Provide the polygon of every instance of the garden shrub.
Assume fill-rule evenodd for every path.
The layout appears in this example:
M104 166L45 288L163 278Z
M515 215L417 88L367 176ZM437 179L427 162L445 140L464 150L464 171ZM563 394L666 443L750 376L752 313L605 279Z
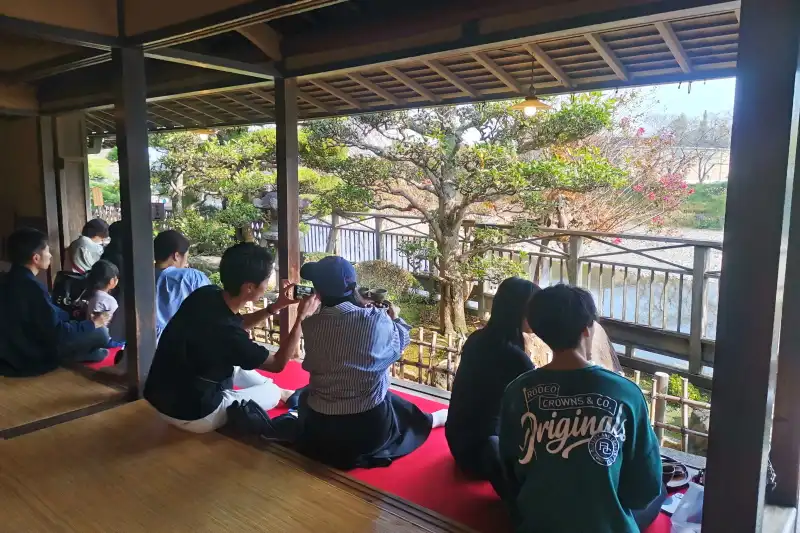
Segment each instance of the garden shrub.
M382 288L387 290L389 299L394 300L401 300L409 298L409 290L419 286L418 282L411 273L396 265L387 261L381 260L373 260L359 263L355 266L359 285L363 287L376 288Z
M173 218L170 222L171 228L179 231L190 241L192 253L200 255L221 255L226 249L234 244L234 229L213 217L205 218L193 210L188 210L181 216Z

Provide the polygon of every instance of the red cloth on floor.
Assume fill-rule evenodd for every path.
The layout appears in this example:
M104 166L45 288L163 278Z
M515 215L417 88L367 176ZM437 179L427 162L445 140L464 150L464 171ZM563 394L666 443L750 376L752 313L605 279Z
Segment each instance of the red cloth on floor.
M505 508L488 482L469 480L459 472L450 454L443 427L432 430L430 437L419 449L407 456L396 460L388 468L358 469L346 473L354 478L443 515L483 533L494 533L512 530ZM290 362L281 374L262 373L273 379L278 386L285 389L297 389L308 384L308 375L297 362ZM445 404L401 392L394 391L429 413L446 407ZM670 518L662 513L646 533L670 533ZM286 412L285 408L279 407L268 412L272 417Z
M114 360L116 355L120 348L110 348L108 355L104 360L98 362L92 363L84 363L84 366L96 370L106 367L114 366Z

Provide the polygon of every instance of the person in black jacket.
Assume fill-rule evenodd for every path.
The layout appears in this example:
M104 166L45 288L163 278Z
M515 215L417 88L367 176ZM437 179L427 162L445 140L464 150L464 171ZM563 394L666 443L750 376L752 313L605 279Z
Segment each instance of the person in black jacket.
M108 353L103 349L108 341L108 332L105 327L109 317L100 315L90 320L71 320L69 314L52 303L47 287L36 277L49 268L52 257L45 234L35 229L23 228L14 232L7 240L7 251L12 267L0 283L0 376L31 376L43 374L52 370L65 361L99 361Z
M523 333L530 333L525 316L529 300L540 288L526 279L513 277L505 280L499 285L493 301L491 317L485 327L471 334L464 345L459 366L454 381L445 432L448 445L458 467L471 477L490 481L502 499L505 486L501 469L498 440L500 407L506 386L520 375L535 368L526 351Z

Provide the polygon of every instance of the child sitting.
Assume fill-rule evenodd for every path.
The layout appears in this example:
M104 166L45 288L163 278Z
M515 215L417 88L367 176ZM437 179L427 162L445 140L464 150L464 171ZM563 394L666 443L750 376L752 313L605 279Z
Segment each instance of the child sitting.
M649 423L647 405L638 386L625 378L590 362L597 311L591 295L583 289L557 284L535 294L529 303L527 319L532 331L553 350L552 363L520 375L505 391L501 412L500 455L507 474L509 502L518 532L557 533L638 533L636 510L646 509L661 493L662 469L658 441Z
M88 274L86 279L91 295L87 307L87 319L91 320L95 317L106 315L106 323L111 319L118 308L118 302L110 293L119 284L119 270L114 264L106 260L99 260L92 267ZM108 355L107 348L121 347L121 343L118 343L109 338L108 342L105 347L99 350L105 350L105 355Z

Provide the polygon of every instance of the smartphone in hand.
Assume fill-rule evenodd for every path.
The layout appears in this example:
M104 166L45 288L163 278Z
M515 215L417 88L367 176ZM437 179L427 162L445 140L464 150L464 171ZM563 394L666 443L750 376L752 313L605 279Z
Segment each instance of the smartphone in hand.
M313 287L300 285L295 285L294 287L293 300L300 300L312 295L316 293Z

